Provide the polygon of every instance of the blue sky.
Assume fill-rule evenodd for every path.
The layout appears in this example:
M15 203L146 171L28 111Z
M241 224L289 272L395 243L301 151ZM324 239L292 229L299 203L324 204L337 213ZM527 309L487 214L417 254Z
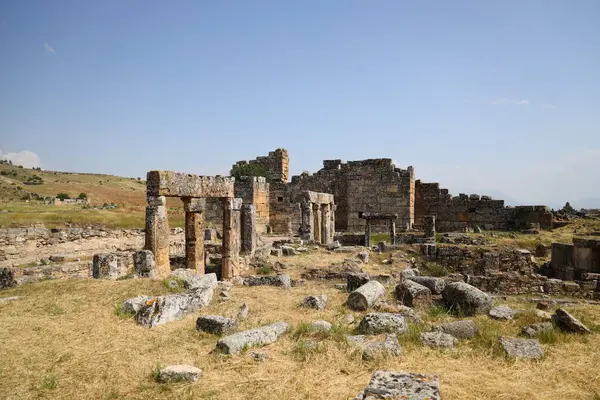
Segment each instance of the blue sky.
M47 169L143 176L149 169L167 169L202 174L226 174L234 160L253 158L281 146L289 149L291 173L319 170L323 159L393 158L402 169L412 164L419 179L439 182L455 194L461 191L501 193L525 203L557 204L600 195L600 1L555 1L315 1L7 1L0 3L0 156L36 163Z

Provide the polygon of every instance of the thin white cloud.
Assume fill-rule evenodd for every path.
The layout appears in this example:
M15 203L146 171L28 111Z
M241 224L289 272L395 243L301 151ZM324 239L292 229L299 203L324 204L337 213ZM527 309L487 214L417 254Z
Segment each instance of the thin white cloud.
M542 108L547 109L553 109L558 108L555 105L551 104L544 104L543 103Z
M502 98L500 98L495 100L491 101L491 104L494 105L510 104L511 105L527 105L531 104L531 101L526 99L517 100L513 100Z
M44 45L46 52L56 56L56 51L47 43L44 44Z
M32 168L41 166L41 160L39 156L35 153L30 151L26 151L4 153L4 155L0 150L0 159L9 160L15 165L20 165L26 168Z

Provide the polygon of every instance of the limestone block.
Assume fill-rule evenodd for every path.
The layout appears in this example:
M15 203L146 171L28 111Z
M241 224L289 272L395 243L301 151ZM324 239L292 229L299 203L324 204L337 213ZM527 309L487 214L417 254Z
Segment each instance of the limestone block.
M159 375L158 380L163 383L170 382L183 382L181 381L193 382L197 381L202 375L202 370L198 368L188 365L173 365L165 368L160 371Z
M420 334L420 339L423 344L429 347L436 348L451 348L455 347L458 341L455 337L449 334L443 332L437 331L431 332L425 332Z
M544 353L539 341L534 339L527 339L508 337L500 337L499 340L500 344L509 358L530 359L539 359L543 357Z
M560 307L559 309L557 309L552 317L553 322L562 330L569 332L578 333L590 333L591 331L583 324L569 313Z
M346 288L348 292L351 292L357 289L368 282L369 282L370 279L368 274L366 273L348 273L347 277L347 281Z
M133 254L134 267L134 271L139 277L156 278L155 266L155 262L153 253L149 250L140 250Z
M354 398L354 400L407 399L414 400L441 400L438 376L433 375L417 374L413 373L389 371L375 371L372 375L369 383L363 391Z
M441 278L430 277L426 276L409 276L408 279L426 287L430 290L432 294L438 295L442 293L445 288L446 284L445 280Z
M142 307L147 301L152 298L148 296L138 296L138 297L127 299L121 306L119 311L122 313L131 314L136 314Z
M428 306L431 302L431 291L426 287L412 280L405 280L396 286L395 292L397 299L405 305L410 307L419 306Z
M129 269L131 262L131 255L123 253L102 253L93 255L93 268L92 272L93 278L98 279L102 278L115 279L121 276L127 275L130 271Z
M490 295L480 290L475 287L463 282L454 282L447 284L442 294L444 300L447 306L456 309L456 311L465 315L471 315L488 312L492 306L492 299Z
M147 196L154 196L193 197L212 197L225 198L234 196L234 183L235 179L230 177L209 177L169 171L163 171L155 170L147 172Z
M326 305L327 305L328 299L327 295L312 295L304 298L302 305L306 308L312 308L317 310L321 310L325 309Z
M479 333L479 329L472 320L459 320L440 324L433 327L433 330L443 332L451 335L459 339L467 339L475 337Z
M215 334L217 335L228 334L237 330L237 324L236 320L229 318L221 316L215 315L206 315L198 318L196 322L196 329L209 333Z
M224 337L217 342L216 347L217 351L227 354L238 354L247 347L262 346L273 343L288 330L288 324L284 322L278 322L272 324L249 330L236 333L232 335Z
M365 315L361 321L358 328L361 333L368 334L393 333L401 334L406 333L408 329L404 316L400 314L377 312L373 312Z
M362 360L371 360L379 356L398 356L402 353L402 349L395 334L388 334L380 341L367 342L366 337L363 335L347 336L348 342L357 346L363 350L362 355Z
M501 320L512 320L516 312L509 307L500 305L502 306L497 306L492 308L488 313L489 316L494 319Z
M322 332L326 332L330 331L333 327L333 326L330 322L322 320L317 320L310 324L311 329L317 331Z
M545 332L550 332L554 329L552 323L548 322L541 323L537 323L526 326L522 328L522 333L526 336L531 337L529 338L535 337Z
M291 288L291 279L289 275L275 275L271 276L248 276L244 278L244 285L249 286L274 286L286 288Z

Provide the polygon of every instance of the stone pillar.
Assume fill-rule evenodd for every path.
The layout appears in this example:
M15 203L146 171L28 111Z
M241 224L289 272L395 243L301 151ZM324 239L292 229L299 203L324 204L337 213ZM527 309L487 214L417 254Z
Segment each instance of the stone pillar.
M330 244L332 242L331 237L331 209L330 204L322 204L321 207L322 218L321 219L322 223L322 227L321 244L326 245Z
M435 216L433 215L427 215L423 217L424 225L424 230L425 232L424 237L429 238L435 237Z
M314 224L312 228L313 236L314 241L318 243L322 243L322 227L321 229L322 223L322 217L321 213L319 209L319 205L315 204L312 205L313 209Z
M255 252L256 248L256 213L254 205L250 204L243 204L241 208L241 252L248 255L253 256Z
M167 216L166 199L164 196L147 196L148 205L146 209L145 249L150 251L154 254L156 269L156 278L164 278L170 276L169 243L170 230Z
M333 203L331 203L330 206L331 212L330 231L331 236L330 238L331 242L333 242L335 238L335 215L336 205Z
M223 198L223 223L222 264L222 279L229 279L239 274L240 270L239 266L240 260L239 254L240 250L240 213L242 201L238 198Z
M390 222L390 243L391 245L395 245L396 243L396 227L395 220L391 219Z
M366 219L365 222L366 222L365 227L365 233L364 237L365 241L365 247L370 247L370 232L371 228L370 224L370 220Z
M204 241L205 200L197 198L184 198L185 222L185 251L187 268L195 270L199 274L205 274Z
M301 227L302 232L301 233L301 239L306 240L314 240L314 232L313 227L314 221L312 205L310 202L302 202L301 205L302 224Z

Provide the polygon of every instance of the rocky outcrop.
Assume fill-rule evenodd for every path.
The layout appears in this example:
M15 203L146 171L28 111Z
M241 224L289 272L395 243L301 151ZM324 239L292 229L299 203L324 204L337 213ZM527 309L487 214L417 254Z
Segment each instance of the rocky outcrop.
M284 322L278 322L272 324L249 330L236 333L232 335L224 337L217 342L216 347L217 351L227 354L238 354L247 348L257 346L262 346L273 343L288 330L288 324Z

